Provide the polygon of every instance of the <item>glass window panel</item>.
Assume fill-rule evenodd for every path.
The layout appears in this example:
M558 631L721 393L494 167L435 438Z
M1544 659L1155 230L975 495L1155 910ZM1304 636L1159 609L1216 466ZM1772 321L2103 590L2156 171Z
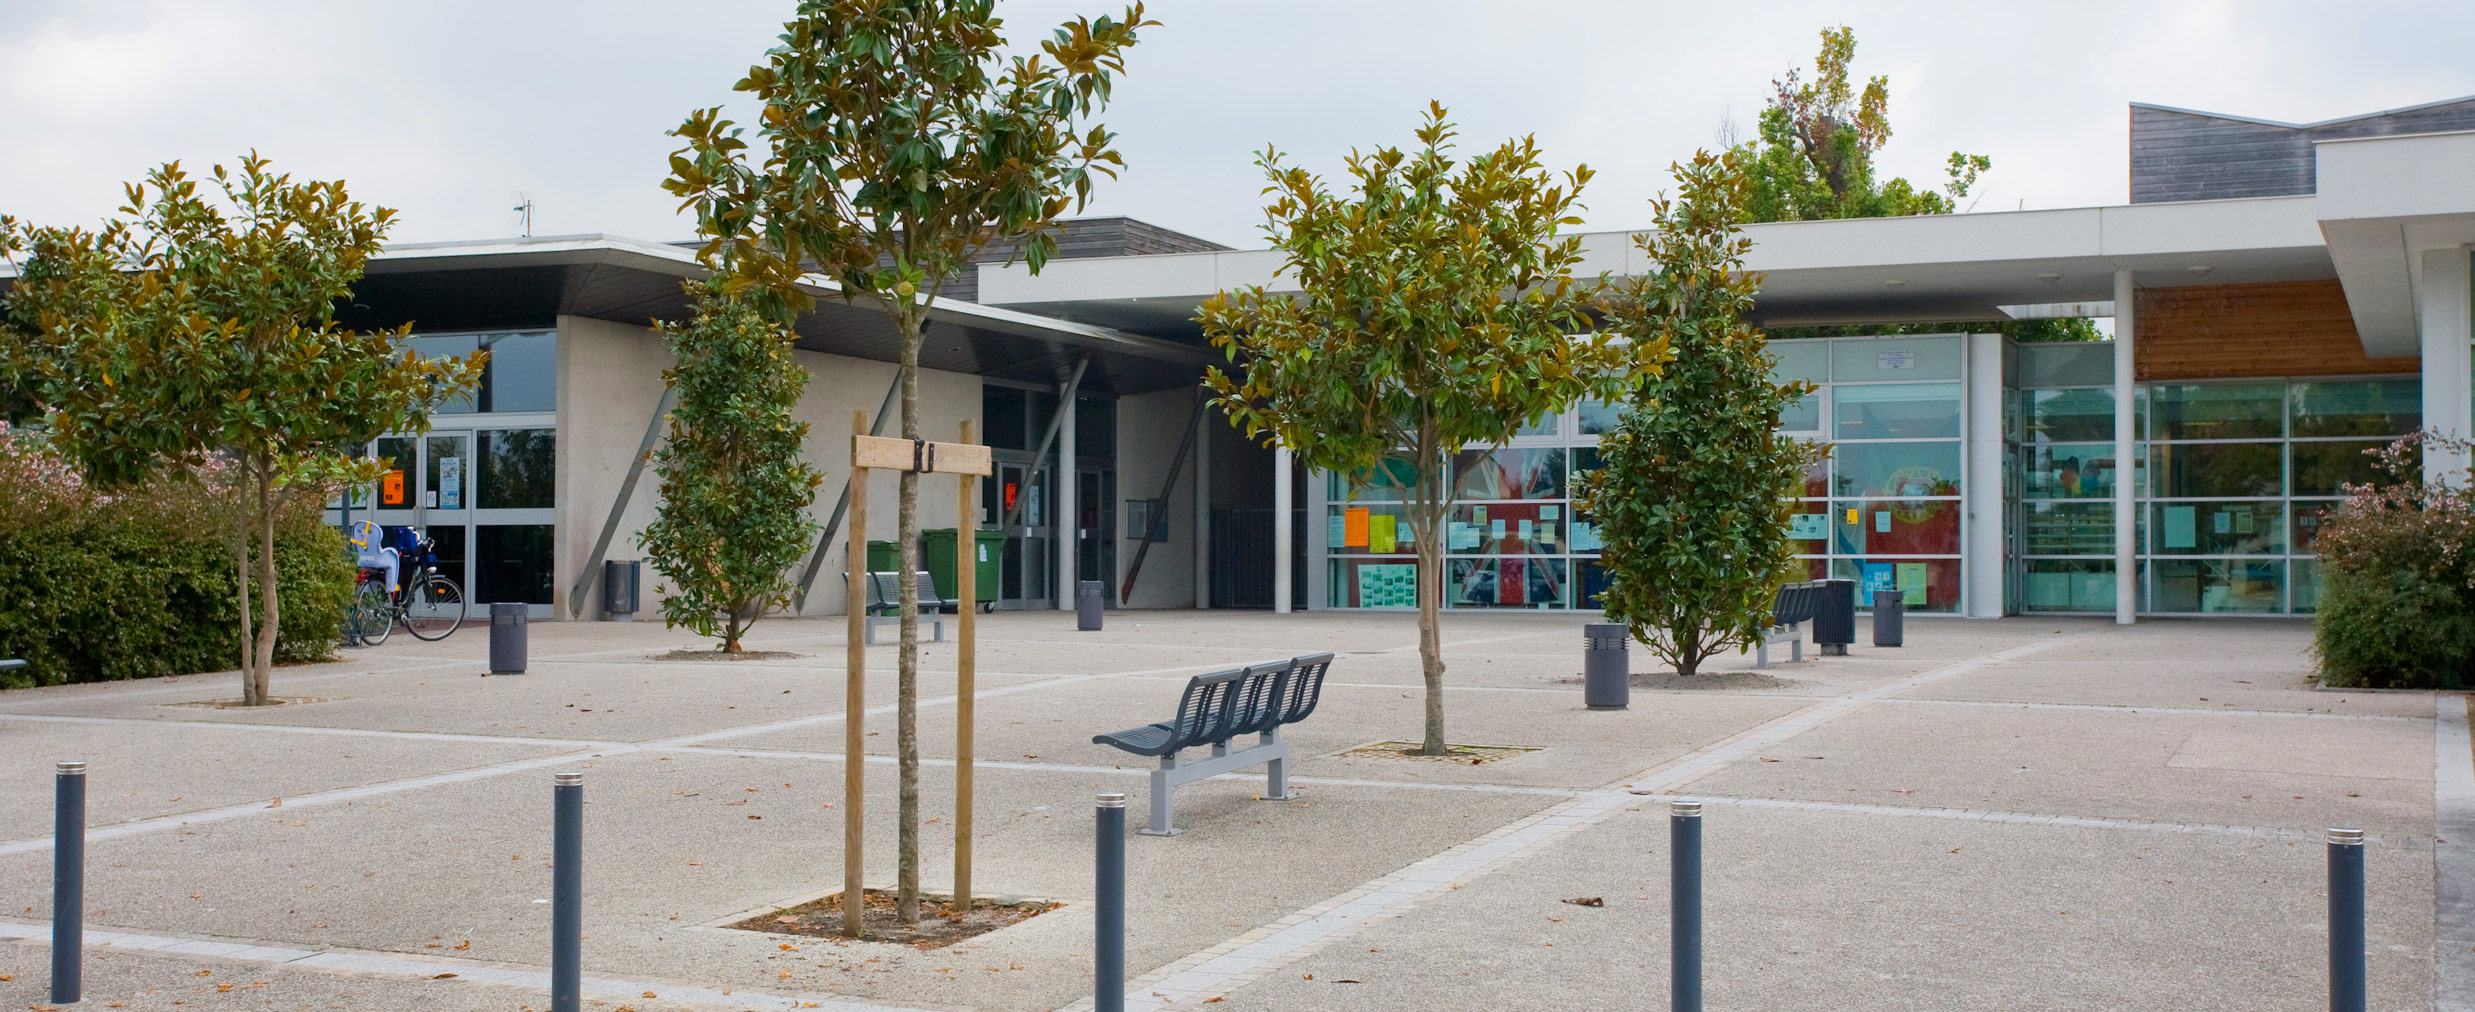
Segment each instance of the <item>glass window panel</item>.
M403 345L424 358L468 356L479 348L479 338L473 335L452 335L448 336L412 336ZM474 412L477 404L471 391L463 395L442 403L434 413L446 414Z
M1801 380L1817 383L1829 381L1830 342L1822 339L1790 339L1770 341L1766 348L1777 360L1771 374L1776 381Z
M2151 439L2233 439L2282 437L2285 393L2283 383L2173 384L2152 386L2149 391L2154 428Z
M983 424L988 445L996 449L1033 450L1024 417L1025 391L1017 388L984 384L982 398Z
M1587 560L1577 559L1574 563L1580 586L1581 597L1578 607L1589 609L1603 608L1602 596L1607 586L1606 570L1594 559Z
M2111 556L2114 549L2114 505L2106 502L2033 502L2022 504L2021 553L2029 555Z
M1955 438L1961 435L1962 399L1959 383L1924 383L1832 387L1831 393L1837 439L1934 438Z
M1932 337L1847 340L1832 341L1833 379L1840 382L1871 381L1956 380L1962 376L1962 337L1953 335Z
M2151 503L2151 523L2156 540L2152 553L2162 555L2265 555L2284 554L2285 505L2277 502L2187 502L2183 503Z
M1832 523L1832 505L1825 502L1804 501L1793 504L1788 537L1798 552L1827 553Z
M2113 375L2113 345L2109 342L2024 343L2017 348L2018 386L2026 388L2102 385L2111 383Z
M1962 561L1958 559L1909 559L1881 556L1831 559L1832 578L1854 580L1858 585L1857 610L1870 611L1871 595L1867 586L1911 591L1920 579L1923 583L1922 593L1909 593L1906 608L1909 612L1956 613L1960 604Z
M2330 516L2343 504L2340 500L2318 500L2314 501L2296 501L2291 504L2293 554L2314 553L2317 535L2326 524Z
M487 509L508 508L550 508L555 506L555 429L523 429L480 432L479 491L478 507Z
M2034 499L2105 499L2114 495L2116 473L2112 443L2091 444L2039 444L2028 449L2026 454L2030 468L2024 477L2023 497Z
M2388 440L2349 441L2295 442L2289 444L2292 461L2292 486L2290 494L2298 496L2344 496L2344 484L2371 484L2389 479L2369 452L2390 445Z
M1524 425L1515 432L1516 437L1551 436L1560 435L1561 412L1551 412L1542 418Z
M1491 451L1462 451L1455 464L1454 477L1457 498L1463 500L1560 499L1565 496L1565 450L1561 448L1498 448Z
M1355 502L1386 501L1403 501L1409 498L1416 485L1415 469L1410 458L1397 456L1388 458L1373 468L1348 473L1334 472L1330 474L1327 487L1329 499Z
M1820 393L1806 395L1788 404L1781 410L1778 429L1789 432L1814 432L1822 429Z
M461 523L431 525L423 530L433 539L436 571L457 582L460 587L469 585L466 567L467 551L467 528ZM413 574L407 572L401 575L408 581Z
M490 352L480 392L479 409L486 412L555 411L557 370L555 333L489 335L479 339L480 349Z
M1960 495L1961 443L1954 441L1899 443L1835 443L1832 494L1846 496L1871 496L1907 498Z
M1446 605L1457 608L1559 608L1569 605L1568 560L1532 558L1491 558L1487 559L1446 559L1449 578L1445 589Z
M2080 612L2111 613L2116 605L2113 561L2030 559L2021 561L2022 581L2020 606L2023 611L2042 612Z
M443 436L427 436L425 453L426 483L422 489L423 505L429 508L448 510L472 508L473 474L468 437L463 435Z
M1894 501L1841 501L1832 502L1832 554L1851 555L1884 554L1914 555L1935 554L1956 554L1961 551L1960 502L1950 500Z
M1820 497L1829 495L1829 474L1832 462L1829 454L1823 454L1809 462L1805 471L1802 495L1809 497Z
M1078 457L1106 459L1113 462L1116 456L1116 404L1114 400L1078 397L1076 405L1076 453Z
M1338 608L1416 608L1417 575L1414 560L1385 558L1334 558L1329 563L1328 606Z
M2317 611L2317 578L2320 565L2317 559L2296 559L2290 561L2292 611L2299 614L2309 614Z
M2418 379L2378 380L2297 382L2290 385L2288 398L2292 422L2291 435L2297 438L2343 436L2400 436L2421 427L2421 385Z
M1577 405L1576 413L1580 435L1600 435L1613 430L1624 414L1631 410L1631 405L1619 402L1604 402L1592 400L1584 400Z
M1415 550L1408 521L1409 506L1400 502L1363 501L1346 505L1336 504L1328 507L1324 530L1309 535L1318 538L1330 555L1412 555Z
M2101 388L2086 389L2025 391L2022 396L2027 402L2026 436L2028 440L2058 442L2110 440L2113 436L2113 398L2110 390Z
M2149 610L2165 613L2274 613L2283 610L2284 560L2157 559L2146 563L2153 583Z
M1498 503L1456 506L1446 529L1445 551L1453 553L1512 554L1561 554L1574 550L1564 539L1565 505L1560 503ZM1400 551L1413 551L1404 531Z
M408 509L414 506L415 483L412 479L412 472L416 462L413 437L391 436L376 440L375 456L385 462L388 469L382 476L378 488L378 507L385 509Z
M475 601L489 603L519 602L544 605L551 603L553 569L554 525L485 525L475 528Z
M2274 442L2211 444L2155 444L2149 449L2156 482L2153 493L2160 498L2275 496L2283 494L2282 469L2282 444Z

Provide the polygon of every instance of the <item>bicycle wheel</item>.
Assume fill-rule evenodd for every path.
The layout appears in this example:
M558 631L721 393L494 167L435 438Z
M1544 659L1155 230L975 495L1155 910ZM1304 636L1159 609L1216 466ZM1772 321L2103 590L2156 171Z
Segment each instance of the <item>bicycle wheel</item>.
M415 637L427 641L442 640L456 630L467 616L467 604L459 587L450 579L431 573L423 576L414 586L400 615L404 625Z
M382 644L391 634L394 614L392 604L383 584L373 581L363 581L357 588L346 614L346 630L363 646L376 646Z

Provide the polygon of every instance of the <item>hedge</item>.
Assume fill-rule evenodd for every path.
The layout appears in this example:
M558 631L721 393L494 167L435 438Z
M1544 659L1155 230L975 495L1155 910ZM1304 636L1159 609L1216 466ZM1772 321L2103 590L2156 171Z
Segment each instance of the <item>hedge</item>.
M2467 451L2466 441L2414 434L2376 453L2390 481L2348 489L2352 497L2325 522L2313 545L2321 557L2314 644L2323 684L2335 687L2457 689L2475 686L2475 488L2475 472L2463 472L2448 482L2426 485L2420 472L2421 449Z

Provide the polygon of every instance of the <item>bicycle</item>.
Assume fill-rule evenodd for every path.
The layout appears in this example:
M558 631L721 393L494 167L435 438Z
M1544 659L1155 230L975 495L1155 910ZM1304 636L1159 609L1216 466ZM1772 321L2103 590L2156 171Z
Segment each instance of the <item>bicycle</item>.
M413 574L408 584L400 589L388 587L380 569L365 564L359 571L355 596L346 618L347 632L372 647L383 642L398 623L422 641L440 641L453 633L468 616L468 604L458 583L438 572L434 538L416 531L412 548L398 556ZM354 545L365 548L371 539L368 533L356 531Z

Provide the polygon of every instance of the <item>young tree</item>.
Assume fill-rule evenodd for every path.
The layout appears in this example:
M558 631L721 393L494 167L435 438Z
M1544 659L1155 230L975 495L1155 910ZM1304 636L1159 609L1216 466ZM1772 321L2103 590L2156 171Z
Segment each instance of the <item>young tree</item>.
M969 268L984 249L1016 243L1035 272L1055 252L1054 223L1088 199L1097 177L1123 164L1108 130L1086 123L1103 105L1145 18L1139 2L1118 18L1077 19L1058 28L1036 56L1008 58L993 0L803 0L775 48L734 87L762 105L758 135L767 147L762 164L749 164L740 132L714 108L695 112L673 133L687 144L672 156L667 189L696 211L705 261L723 274L724 291L750 299L786 324L813 303L799 283L813 271L839 282L842 296L882 308L900 334L900 436L921 439L917 401L918 352L929 307L948 279ZM911 580L899 580L898 742L899 771L898 911L905 925L918 920L917 594ZM898 482L898 526L904 572L918 570L917 474L903 473Z
M1604 611L1685 676L1695 675L1704 659L1747 642L1769 624L1774 594L1795 565L1787 518L1814 448L1775 434L1781 410L1812 390L1806 383L1772 381L1773 360L1760 332L1743 322L1759 283L1741 264L1752 243L1735 228L1747 190L1736 153L1720 157L1703 152L1676 170L1680 194L1653 200L1656 230L1634 239L1654 268L1627 281L1611 304L1609 323L1622 334L1665 342L1676 359L1632 394L1632 409L1599 444L1601 466L1580 480L1575 507L1598 524L1607 585L1601 595Z
M1271 182L1266 235L1285 256L1283 273L1299 291L1274 293L1253 285L1207 299L1198 317L1212 342L1243 368L1243 381L1214 367L1206 379L1235 426L1288 447L1307 467L1358 472L1395 457L1409 478L1408 521L1416 553L1419 644L1427 693L1422 755L1445 754L1439 609L1442 603L1444 530L1457 498L1450 464L1466 446L1507 441L1522 427L1587 395L1620 392L1664 358L1658 341L1624 343L1594 330L1588 312L1597 284L1573 276L1582 251L1579 236L1556 237L1558 227L1576 224L1579 192L1592 173L1583 165L1559 178L1543 167L1534 138L1515 139L1460 163L1448 154L1454 132L1440 103L1432 103L1414 149L1383 148L1348 159L1355 197L1333 194L1317 176L1285 164L1268 148L1258 160Z
M673 584L664 602L665 623L720 638L719 650L739 654L741 637L761 615L788 606L789 569L799 561L816 529L807 509L824 476L801 455L809 425L793 420L793 411L810 377L795 361L788 333L774 320L743 301L719 294L713 285L689 282L697 307L691 323L661 327L665 341L678 363L664 377L679 394L665 445L654 455L662 493L657 518L639 537L658 571Z
M1943 192L1921 189L1903 177L1877 180L1873 158L1890 138L1887 76L1873 76L1859 93L1848 77L1857 42L1850 27L1824 28L1811 82L1795 68L1773 83L1774 92L1760 116L1757 139L1736 146L1749 180L1743 221L1780 221L1950 213L1991 163L1986 156L1951 152Z
M0 347L0 357L45 409L54 445L76 460L89 478L108 485L138 482L159 468L227 468L236 494L227 512L237 580L243 703L264 705L277 642L275 522L289 501L327 495L337 483L376 481L379 464L355 459L360 447L386 431L425 430L431 408L474 387L483 357L428 359L398 349L409 329L363 332L335 326L333 314L394 222L394 211L350 201L342 181L294 182L253 152L231 173L219 164L212 173L226 209L206 199L176 162L127 187L127 204L98 231L0 224L0 256L28 255L7 306L21 333Z

